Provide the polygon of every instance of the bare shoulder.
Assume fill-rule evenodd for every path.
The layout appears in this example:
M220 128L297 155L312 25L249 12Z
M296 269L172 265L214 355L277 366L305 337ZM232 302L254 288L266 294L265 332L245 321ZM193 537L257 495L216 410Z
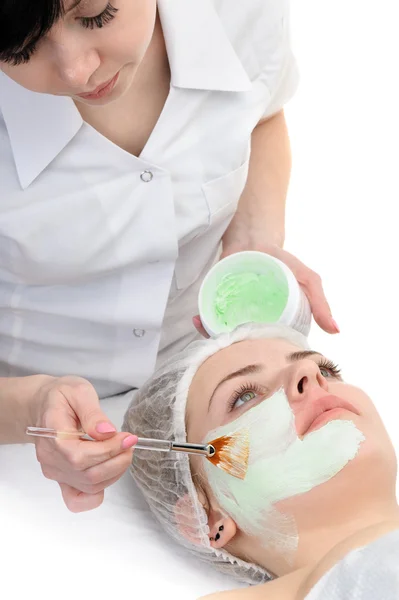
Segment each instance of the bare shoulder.
M353 534L338 544L314 566L300 569L273 581L267 583L235 590L216 593L204 597L198 600L304 600L316 583L337 563L353 550L364 547L383 536L399 528L399 520L385 521L362 530Z
M266 583L240 589L213 594L202 598L199 600L295 600L299 586L302 582L304 578L308 573L308 569L300 569L290 574Z
M304 600L311 590L316 584L330 569L352 551L364 547L383 536L399 528L399 520L387 521L371 526L353 534L335 546L316 566L304 580L303 584L300 586L298 594L294 600Z
M266 595L266 590L264 589L267 584L263 584L252 587L249 587L228 591L221 592L208 595L198 600L259 600L262 598L269 598Z

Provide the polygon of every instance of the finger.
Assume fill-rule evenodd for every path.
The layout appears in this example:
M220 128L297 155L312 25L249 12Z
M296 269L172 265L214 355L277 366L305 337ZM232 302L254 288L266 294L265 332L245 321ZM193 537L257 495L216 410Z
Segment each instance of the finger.
M339 328L332 316L331 309L325 295L320 277L297 258L288 252L277 247L273 249L273 256L286 264L294 274L302 288L309 301L314 318L318 325L327 332L334 334L339 333Z
M50 466L46 465L42 466L43 473L46 478L70 485L80 491L88 493L96 493L119 479L126 471L129 467L132 461L133 451L130 450L110 460L80 472L63 471L56 466Z
M138 437L125 432L122 432L107 440L103 441L95 441L93 442L81 440L56 440L57 449L60 455L64 458L66 462L59 463L59 466L63 465L65 471L69 469L78 472L83 471L112 459L119 455L128 451L137 443Z
M206 331L202 324L201 320L199 316L195 316L192 321L193 321L194 326L197 330L204 338L209 339L210 336L209 335Z
M91 495L96 495L101 492L105 491L105 489L111 486L118 481L123 474L122 472L121 474L111 479L104 481L99 484L89 484L82 486L82 491Z
M116 428L101 409L98 396L93 386L87 381L82 379L72 384L60 385L59 391L75 412L79 420L84 431L97 440L102 440L108 438L116 433Z
M80 491L64 483L59 483L62 493L63 499L68 509L72 512L77 513L92 510L99 507L102 503L104 499L104 491L99 492L96 494L88 494Z
M75 495L79 493L91 495L97 495L118 481L122 476L126 470L122 471L114 477L107 479L95 484L84 481L77 481L76 478L70 477L65 473L55 469L52 469L45 478L55 481L61 486L67 486L75 491Z
M65 472L53 467L50 468L46 467L42 468L43 474L48 479L57 482L60 486L63 485L67 486L80 493L95 495L106 489L120 479L127 469L131 461L130 459L128 466L120 465L117 473L113 477L102 479L101 478L101 474L95 474L95 479L99 478L101 480L95 483L90 481L91 477L87 477L82 474L65 473Z
M324 293L321 280L316 274L310 274L305 284L300 284L303 290L308 299L315 320L320 327L327 332L333 334L339 333L339 329L331 314L331 310Z
M277 246L274 246L269 249L268 247L267 253L273 256L287 265L297 278L302 273L309 268L303 263L295 256L291 254L287 251Z
M117 480L124 474L131 464L133 456L133 450L130 450L110 460L85 470L81 475L86 483L94 486L101 485L111 480Z

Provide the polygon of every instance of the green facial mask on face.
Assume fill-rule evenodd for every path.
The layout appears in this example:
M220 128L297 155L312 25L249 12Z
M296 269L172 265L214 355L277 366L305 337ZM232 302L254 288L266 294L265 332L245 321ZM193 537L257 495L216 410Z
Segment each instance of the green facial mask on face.
M264 545L282 554L288 562L292 562L298 543L298 536L295 522L292 516L280 513L275 507L276 502L307 492L331 479L345 467L357 454L361 443L365 438L351 420L334 420L301 439L297 436L294 417L285 393L281 390L242 415L234 422L210 432L204 442L245 429L249 431L249 464L245 479L241 481L204 460L204 468L210 485L220 505L235 521L241 530L261 540Z
M214 309L218 322L222 325L232 329L245 322L256 322L260 323L277 322L283 312L287 302L289 291L287 281L280 269L271 269L267 274L247 273L234 273L225 275L221 280L217 288L214 303Z

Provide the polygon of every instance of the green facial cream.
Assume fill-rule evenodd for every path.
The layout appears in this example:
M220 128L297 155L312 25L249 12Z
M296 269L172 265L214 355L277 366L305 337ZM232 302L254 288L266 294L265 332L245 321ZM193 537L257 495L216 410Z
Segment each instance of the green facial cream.
M230 436L241 430L248 430L249 440L249 456L248 469L244 480L236 478L205 460L204 466L208 481L214 494L220 505L235 521L240 529L260 540L268 548L272 548L283 555L291 565L299 541L297 528L293 515L279 511L278 502L304 494L329 481L357 456L361 444L366 438L351 420L332 419L322 427L299 438L296 430L295 417L284 390L280 390L239 416L236 420L209 433L204 443L225 435Z
M311 310L308 300L291 270L282 262L266 253L255 251L244 251L227 256L213 266L205 277L200 289L198 301L199 313L204 328L211 337L232 331L237 327L246 323L280 323L308 335L311 322Z
M243 323L250 322L266 323L271 322L277 322L284 310L288 299L289 290L287 281L280 269L271 269L267 274L259 274L252 272L233 273L225 275L217 286L214 302L214 311L218 323L223 326L232 329Z

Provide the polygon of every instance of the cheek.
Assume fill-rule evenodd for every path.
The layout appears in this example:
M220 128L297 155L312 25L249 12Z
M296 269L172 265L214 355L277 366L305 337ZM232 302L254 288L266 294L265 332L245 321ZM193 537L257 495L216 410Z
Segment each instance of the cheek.
M352 403L360 414L352 419L355 424L362 432L366 438L359 451L359 459L370 460L384 460L395 461L394 451L385 425L376 407L370 397L360 388L346 384L336 384L335 388L332 392Z
M365 441L358 456L365 461L370 461L374 464L376 469L384 467L389 463L394 464L396 470L396 460L395 449L385 426L381 418L378 413L374 412L373 413L356 419L356 424L362 431L365 437Z
M188 419L187 426L187 441L190 443L201 443L205 436L207 431L207 424L204 418L198 414L194 415L196 416L192 416Z
M145 54L152 35L146 36L144 32L140 32L140 35L136 35L135 31L129 31L123 30L115 35L115 37L109 38L106 43L102 44L100 52L103 58L103 62L107 62L111 59L118 63L133 64L136 66L141 62Z
M120 11L118 29L112 37L112 42L110 39L110 45L113 44L115 48L119 48L119 53L130 57L134 60L141 60L147 49L151 41L154 30L156 15L156 2L153 7L151 2L145 3L141 2L136 8L132 2L126 9Z
M339 397L342 398L350 403L357 409L360 414L379 419L379 416L376 408L370 397L360 388L344 382L329 381L329 389L330 393L335 394Z
M207 406L200 405L200 398L197 403L193 403L190 407L187 414L188 414L186 421L187 441L190 443L196 443L201 444L209 432L217 428L221 423L221 418L219 418L212 412L207 412Z

